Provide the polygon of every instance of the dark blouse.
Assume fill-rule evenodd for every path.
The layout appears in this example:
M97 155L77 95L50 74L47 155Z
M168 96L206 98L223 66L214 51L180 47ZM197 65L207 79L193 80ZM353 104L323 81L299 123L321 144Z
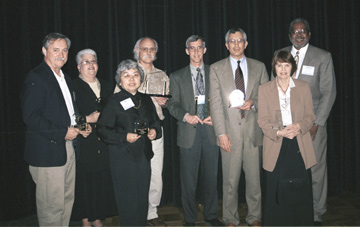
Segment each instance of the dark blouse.
M108 149L106 144L102 142L95 132L96 127L96 123L89 123L94 131L86 138L78 135L78 139L80 144L80 156L79 161L77 165L77 171L96 171L100 170L109 169L108 158ZM78 107L78 111L82 114L86 116L97 110L101 109L95 94L89 85L79 77L73 80L73 84L75 93L75 101ZM100 79L99 80L101 88L100 93L100 97L103 104L107 98L111 95L113 90L109 83Z
M147 134L142 135L138 140L133 143L129 143L127 140L127 133L135 133L135 123L140 119L147 122L150 129L155 129L157 134L156 139L162 136L160 121L157 115L155 107L150 97L150 96L137 92L134 96L125 90L121 90L120 92L109 97L108 102L101 114L98 121L97 133L102 140L109 145L109 152L118 152L135 162L140 159L141 155L145 155L149 161L153 155L151 141L148 139ZM130 103L132 102L134 106L132 107L126 105L127 102ZM112 156L116 158L121 156ZM117 160L109 160L113 162Z

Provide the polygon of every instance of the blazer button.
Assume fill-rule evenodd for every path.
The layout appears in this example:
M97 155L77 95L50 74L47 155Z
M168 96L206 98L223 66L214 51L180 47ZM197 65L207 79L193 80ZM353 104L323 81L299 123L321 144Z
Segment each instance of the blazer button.
M98 150L98 154L102 153L100 152L102 151Z
M241 123L238 124L241 126Z
M196 128L196 126L193 127Z

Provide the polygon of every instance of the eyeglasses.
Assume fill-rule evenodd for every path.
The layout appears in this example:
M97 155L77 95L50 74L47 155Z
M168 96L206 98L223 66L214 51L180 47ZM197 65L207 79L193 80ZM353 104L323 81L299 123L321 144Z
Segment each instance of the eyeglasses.
M306 34L309 32L305 29L300 29L298 30L292 30L291 33L292 35L296 35L301 34L299 35Z
M129 74L125 74L120 76L127 80L131 79L135 79L140 78L140 74L136 73L131 75Z
M145 47L140 47L140 49L139 47L140 51L146 52L150 51L151 52L156 52L156 48L154 47L149 48Z
M241 38L237 39L232 39L228 41L228 43L233 44L245 42L245 40Z
M202 46L197 46L199 47L191 46L187 48L189 49L188 50L191 52L195 52L197 49L197 51L201 51L205 48Z
M85 60L81 62L81 64L86 65L92 65L97 64L98 61L97 60L93 60L89 61L90 60Z

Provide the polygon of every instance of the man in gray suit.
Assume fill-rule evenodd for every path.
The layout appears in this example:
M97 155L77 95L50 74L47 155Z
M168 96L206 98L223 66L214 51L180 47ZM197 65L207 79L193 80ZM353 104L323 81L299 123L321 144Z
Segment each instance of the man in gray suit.
M309 23L305 19L297 18L290 23L289 30L289 39L293 45L283 48L292 53L298 65L298 69L294 78L303 80L309 83L312 94L313 102L313 108L316 118L314 125L310 131L313 140L313 144L318 164L312 167L313 194L314 210L314 225L322 225L322 216L326 211L327 185L327 164L326 160L327 152L327 136L326 123L336 97L336 85L334 68L331 54L326 51L310 45L309 42L311 35Z
M190 58L190 64L170 75L170 92L173 97L169 100L168 107L170 114L178 120L178 125L177 144L180 148L180 168L181 190L181 196L186 226L194 226L197 219L197 210L195 197L199 168L200 169L203 186L202 190L204 198L204 214L206 223L213 226L220 226L224 225L218 219L218 205L217 182L219 148L216 144L216 139L208 111L209 75L209 66L203 64L203 56L206 52L205 42L203 38L197 35L192 35L187 39L185 52Z
M254 59L245 57L244 52L248 44L246 34L241 28L235 28L228 31L225 37L225 46L230 51L230 56L211 65L210 68L210 110L215 132L221 149L223 177L223 220L229 226L236 226L240 223L238 212L238 186L242 168L246 176L245 180L246 184L246 199L248 207L248 213L245 221L252 226L261 226L261 212L260 166L260 150L259 148L262 144L262 132L257 123L257 106L258 86L268 81L269 78L264 64ZM238 76L242 84L242 89L245 96L245 101L243 105L239 107L229 107L230 101L230 94L237 88Z

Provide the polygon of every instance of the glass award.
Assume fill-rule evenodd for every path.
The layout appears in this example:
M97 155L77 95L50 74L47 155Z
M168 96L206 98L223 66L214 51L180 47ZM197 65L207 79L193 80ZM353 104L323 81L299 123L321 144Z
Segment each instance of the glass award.
M78 130L85 131L87 129L86 116L83 114L78 112L74 114L75 118L76 125L74 125L74 127L80 129Z
M245 95L244 94L241 90L237 89L236 89L232 91L229 98L230 102L230 106L228 106L232 108L236 107L240 107L244 104L245 100L243 99L245 99Z
M143 135L148 133L149 129L149 125L147 120L143 119L137 119L134 124L135 128L134 126L134 133L135 133L139 135Z

